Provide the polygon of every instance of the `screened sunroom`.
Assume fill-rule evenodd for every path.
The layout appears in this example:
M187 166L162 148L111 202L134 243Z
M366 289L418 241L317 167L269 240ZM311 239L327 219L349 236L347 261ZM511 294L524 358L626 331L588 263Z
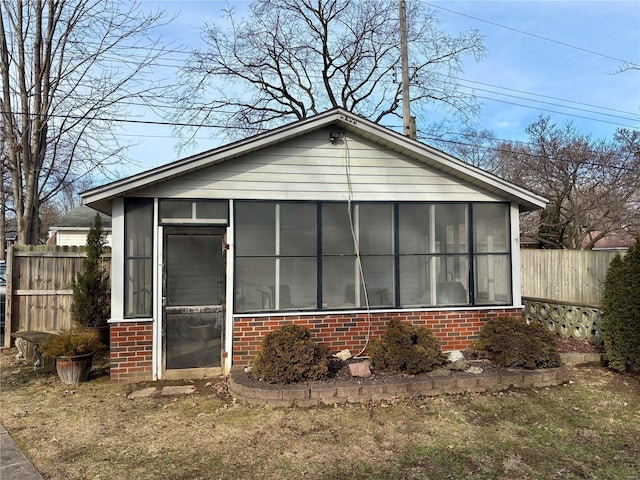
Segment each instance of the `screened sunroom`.
M485 321L500 315L520 315L519 213L544 207L547 200L435 149L348 112L336 109L99 187L83 194L85 204L112 216L111 377L121 381L185 378L228 372L232 365L251 365L265 334L291 321L308 327L316 340L336 350L363 350L371 338L381 335L390 319L396 318L432 329L447 350L468 348Z

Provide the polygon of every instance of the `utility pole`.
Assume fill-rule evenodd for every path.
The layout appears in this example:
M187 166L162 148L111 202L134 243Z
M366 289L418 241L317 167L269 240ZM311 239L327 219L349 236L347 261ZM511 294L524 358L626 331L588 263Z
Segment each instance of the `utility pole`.
M411 117L410 109L409 74L408 45L406 18L406 5L405 0L399 0L400 39L401 47L402 90L403 118L403 123L404 135L416 140L415 117Z

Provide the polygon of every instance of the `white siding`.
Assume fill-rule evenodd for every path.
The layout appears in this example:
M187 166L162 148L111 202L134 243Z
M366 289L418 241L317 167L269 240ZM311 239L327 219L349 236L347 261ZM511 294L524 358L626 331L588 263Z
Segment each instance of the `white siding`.
M86 245L88 229L84 230L68 230L58 229L57 235L56 244L60 246L82 246ZM106 238L107 243L105 244L111 248L112 242L111 233L107 233Z
M293 139L288 142L218 164L150 187L133 195L172 198L213 198L293 200L332 200L343 201L348 199L350 184L353 201L501 201L499 197L416 161L392 152L382 146L361 138L347 135L336 146L329 142L329 129L324 129Z

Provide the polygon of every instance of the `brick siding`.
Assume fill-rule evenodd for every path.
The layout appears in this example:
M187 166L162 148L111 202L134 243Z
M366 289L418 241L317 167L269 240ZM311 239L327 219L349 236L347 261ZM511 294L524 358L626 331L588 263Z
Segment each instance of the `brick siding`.
M152 380L152 359L153 337L152 332L153 324L149 322L125 322L127 323L112 324L110 330L110 375L112 380L125 383L131 383Z
M234 321L233 342L233 365L248 365L252 363L260 348L263 337L267 332L274 330L288 323L292 323L306 326L310 329L316 341L327 345L333 353L347 348L354 354L358 353L365 345L369 329L369 320L366 312L343 314L316 314L293 316L253 317L236 317ZM380 338L384 331L389 320L396 319L429 328L440 341L443 351L467 349L477 337L479 330L489 319L501 316L522 316L521 308L497 308L484 310L452 310L412 312L388 312L371 314L371 338Z
M243 316L234 318L233 337L233 365L250 365L259 351L265 334L286 324L291 323L307 326L311 331L315 340L328 346L334 353L347 348L354 354L358 353L366 343L370 324L371 338L380 338L384 331L389 320L396 319L429 328L440 341L443 351L467 349L477 336L479 330L489 319L501 316L522 316L521 308L497 308L484 310L452 310L412 312L394 312L372 313L370 322L366 312L339 314L320 314L262 317ZM110 372L112 380L125 383L131 383L152 380L153 323L149 322L128 322L110 325Z

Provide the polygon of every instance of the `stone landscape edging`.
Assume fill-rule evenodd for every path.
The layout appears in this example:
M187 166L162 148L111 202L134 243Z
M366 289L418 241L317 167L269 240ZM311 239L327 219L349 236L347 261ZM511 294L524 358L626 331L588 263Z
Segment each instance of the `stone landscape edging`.
M254 381L248 376L243 367L232 367L228 381L229 392L236 398L254 405L269 405L285 407L305 407L374 401L388 401L400 398L479 392L494 392L512 388L543 387L558 385L568 381L568 367L564 365L557 368L534 370L525 370L515 369L475 374L464 372L453 372L446 374L427 374L408 377L398 376L391 376L373 380L364 378L358 381L333 380L322 382L303 384L277 385Z

